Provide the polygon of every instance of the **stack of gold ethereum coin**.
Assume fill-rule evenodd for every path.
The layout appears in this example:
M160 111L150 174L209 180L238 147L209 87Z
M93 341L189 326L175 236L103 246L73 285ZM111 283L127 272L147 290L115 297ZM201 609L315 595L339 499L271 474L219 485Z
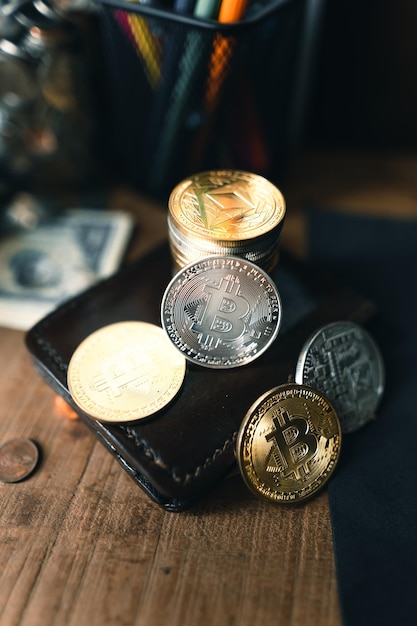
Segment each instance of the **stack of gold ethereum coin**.
M203 257L215 255L240 257L254 263L267 272L271 272L277 263L279 257L278 244L285 214L285 200L279 189L264 177L252 173L235 170L212 170L193 175L178 184L170 194L169 203L168 224L170 245L175 269L177 270Z

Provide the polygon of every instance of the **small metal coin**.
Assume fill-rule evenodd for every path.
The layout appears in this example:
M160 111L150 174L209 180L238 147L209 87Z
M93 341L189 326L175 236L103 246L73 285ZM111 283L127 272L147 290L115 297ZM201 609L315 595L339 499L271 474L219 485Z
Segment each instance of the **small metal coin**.
M356 430L374 417L376 408L383 393L385 376L383 362L379 349L369 334L357 324L347 321L338 321L321 327L307 340L300 353L296 367L295 379L297 383L308 385L324 393L334 405L341 421L342 431L346 433Z
M278 504L297 503L313 496L324 486L334 471L340 454L341 440L341 427L335 410L325 396L310 387L289 383L269 390L252 405L242 422L237 439L236 454L240 471L245 483L252 492L262 499Z
M185 374L186 361L173 347L160 327L150 323L131 321L126 321L105 326L89 335L77 348L71 358L68 369L68 386L74 401L85 414L104 422L130 422L145 418L157 412L169 403L181 388Z
M0 447L0 481L8 483L13 483L18 482L26 478L34 471L39 459L39 449L35 442L27 438L15 438L7 442Z
M253 263L234 257L213 256L202 259L186 266L177 273L166 288L162 301L161 310L162 325L173 345L188 359L198 365L213 368L229 368L245 365L261 355L276 338L280 328L282 307L278 290L267 274Z

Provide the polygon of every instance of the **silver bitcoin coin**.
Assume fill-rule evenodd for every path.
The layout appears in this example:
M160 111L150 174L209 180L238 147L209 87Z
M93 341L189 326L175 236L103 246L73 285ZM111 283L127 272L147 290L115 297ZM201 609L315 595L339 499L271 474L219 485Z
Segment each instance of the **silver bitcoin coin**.
M383 393L385 378L385 372L382 357L376 344L369 334L360 326L352 322L340 321L323 326L310 337L301 350L296 367L295 379L298 384L308 385L324 393L333 404L338 414L343 433L355 431L375 416L375 410Z
M282 314L281 300L277 288L266 273L253 263L235 257L219 256L210 256L190 264L180 270L169 283L162 298L161 311L162 325L174 346L190 361L209 368L230 368L247 364L263 354L278 335Z

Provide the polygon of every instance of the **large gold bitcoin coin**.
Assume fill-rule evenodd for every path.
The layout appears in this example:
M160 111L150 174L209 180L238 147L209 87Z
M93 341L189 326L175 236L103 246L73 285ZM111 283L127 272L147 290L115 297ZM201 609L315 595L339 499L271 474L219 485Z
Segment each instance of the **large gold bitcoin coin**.
M198 239L228 242L229 247L234 241L242 245L243 240L253 240L273 233L277 235L281 227L285 214L285 200L279 189L264 177L248 172L236 170L214 170L196 174L188 178L176 186L170 194L169 203L169 210L173 226L180 232L190 237Z
M336 411L324 395L307 386L294 384L286 384L269 390L254 403L243 420L237 439L237 459L242 476L249 489L259 497L275 503L297 503L313 496L329 479L339 458L341 442L341 427Z
M129 422L146 418L166 406L175 396L181 387L185 374L185 358L172 346L161 327L144 322L126 321L105 326L89 335L78 347L71 358L68 369L68 386L73 399L80 409L89 416L105 422Z

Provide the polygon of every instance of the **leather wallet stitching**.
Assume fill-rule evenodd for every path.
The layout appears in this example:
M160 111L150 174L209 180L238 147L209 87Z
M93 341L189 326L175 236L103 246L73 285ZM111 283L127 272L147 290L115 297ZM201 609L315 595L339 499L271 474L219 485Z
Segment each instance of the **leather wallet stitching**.
M207 457L202 465L198 465L195 469L194 474L186 474L183 480L183 484L187 484L198 477L200 475L211 465L215 462L216 458L219 457L227 451L230 447L235 445L236 439L239 431L233 431L231 438L225 440L222 448L216 448L213 453L211 457Z
M40 338L37 338L36 341L39 346L42 350L57 366L60 370L65 371L67 370L67 366L65 362L52 345L49 341L46 341Z
M128 437L135 445L154 465L159 467L168 474L169 474L173 481L179 484L188 485L201 476L215 461L219 457L228 451L235 443L237 435L237 431L233 432L231 437L225 440L222 447L214 450L211 456L207 457L202 464L197 465L192 473L187 473L182 476L178 474L175 467L171 467L158 458L154 450L144 440L139 438L136 433L133 432L131 428L122 426L122 428ZM36 338L36 342L40 348L57 366L62 371L67 371L67 364L50 342L42 338L38 335ZM63 307L52 315L57 318L65 307Z
M211 456L207 457L202 464L197 465L192 473L187 473L182 476L178 474L175 467L171 467L158 458L153 450L141 439L138 436L130 427L122 427L129 439L134 442L137 447L142 449L147 457L156 465L160 467L170 475L175 482L179 484L187 485L201 476L215 461L219 457L227 451L228 451L231 446L234 446L238 432L237 430L233 432L231 437L225 440L222 447L214 450Z

